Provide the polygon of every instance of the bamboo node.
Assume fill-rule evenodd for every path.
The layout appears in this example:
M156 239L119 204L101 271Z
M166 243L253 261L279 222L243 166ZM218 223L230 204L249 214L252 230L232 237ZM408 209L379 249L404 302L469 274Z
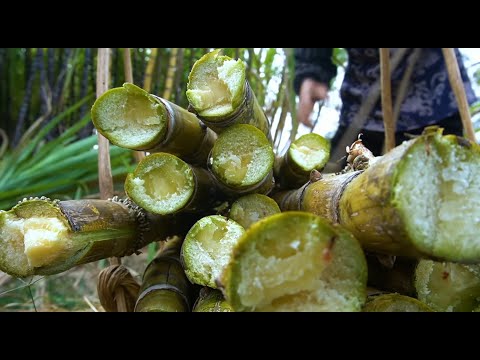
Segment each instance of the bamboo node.
M140 287L126 267L122 265L112 265L100 271L97 287L98 296L102 306L108 312L118 312L116 294L119 294L118 289L122 288L125 299L127 311L129 312L133 312L138 295Z

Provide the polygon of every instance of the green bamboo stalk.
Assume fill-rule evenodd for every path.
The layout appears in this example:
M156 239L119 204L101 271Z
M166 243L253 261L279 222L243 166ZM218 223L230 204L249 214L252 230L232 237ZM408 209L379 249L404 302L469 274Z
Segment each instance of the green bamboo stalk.
M442 129L430 126L421 136L404 143L385 155L369 162L369 167L364 171L354 171L339 175L326 176L297 190L279 193L274 196L282 210L299 209L312 212L342 225L352 232L366 250L391 255L421 257L457 262L480 262L480 245L477 233L480 216L480 146L453 135L442 136Z
M214 176L222 190L227 194L234 196L243 195L250 193L257 193L268 194L273 187L274 183L273 173L274 155L272 147L264 134L252 125L244 124L238 124L230 127L220 134L213 147L209 161L210 170Z
M211 175L207 170L189 165L176 156L166 153L155 153L147 156L138 164L133 173L128 173L125 183L125 190L128 196L138 205L150 212L163 215L172 214L181 211L194 211L199 212L211 209L218 199L219 194Z
M270 124L256 98L246 78L246 72L245 63L240 60L234 60L226 56L220 56L220 48L201 57L194 65L190 73L186 94L190 104L204 123L215 132L220 133L233 124L249 124L253 125L262 131L271 143Z
M181 260L188 278L193 283L212 288L217 288L216 281L228 263L233 249L236 244L245 231L243 227L234 221L219 215L213 215L204 217L195 223L186 236L181 251Z
M310 133L302 136L292 142L288 150L283 157L277 157L275 162L274 169L275 180L278 180L278 184L283 188L297 188L303 185L308 181L312 170L321 171L329 159L330 153L330 142L323 137L314 133Z
M22 277L33 275L49 275L59 273L78 265L114 256L118 257L130 255L152 241L179 233L185 233L191 222L176 218L155 216L147 213L127 200L83 200L53 201L43 197L25 199L8 211L0 212L0 270L13 276Z
M216 137L215 133L201 124L195 115L168 101L151 94L130 83L125 83L122 87L111 89L97 99L92 108L92 120L98 131L115 145L134 150L142 150L152 152L168 152L181 158L190 163L205 166L208 155L212 148Z
M397 294L383 294L368 299L366 304L363 309L363 312L432 312L433 310L425 304L418 300L414 298L403 295Z
M213 289L207 287L203 287L200 291L199 296L196 301L193 308L193 312L233 312L232 308L226 301L221 291Z
M235 311L360 311L365 301L366 295L367 267L364 254L359 244L349 232L338 226L333 226L326 220L318 216L304 212L283 212L263 219L250 227L234 247L232 257L221 277L219 283L223 293Z
M415 274L415 287L417 291L418 299L422 301L437 311L460 312L469 312L480 306L480 265L469 265L447 262L439 262L423 259L419 261Z
M164 243L164 246L157 257L151 261L144 272L140 293L135 306L135 312L186 312L190 311L192 299L192 286L186 277L179 259L179 253L182 242L182 238L175 237Z
M280 212L280 210L276 202L271 198L265 195L259 194L252 194L243 196L236 200L232 205L229 214L229 218L235 221L247 229L252 225L261 219Z

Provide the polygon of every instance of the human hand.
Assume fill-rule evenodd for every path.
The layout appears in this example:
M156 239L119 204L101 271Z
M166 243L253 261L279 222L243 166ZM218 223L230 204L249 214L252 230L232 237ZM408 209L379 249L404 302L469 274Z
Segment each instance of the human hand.
M312 112L314 105L316 101L326 99L328 92L328 87L325 83L321 83L315 80L310 78L306 78L302 83L300 88L299 97L299 104L297 114L298 121L310 128L314 127L309 118L311 112Z

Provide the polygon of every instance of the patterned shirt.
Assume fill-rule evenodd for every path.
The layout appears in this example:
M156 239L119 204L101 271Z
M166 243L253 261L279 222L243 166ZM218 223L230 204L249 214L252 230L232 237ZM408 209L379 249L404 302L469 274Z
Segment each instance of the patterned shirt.
M418 55L418 59L414 66L405 97L400 107L400 111L396 131L406 131L431 125L458 112L456 100L450 85L444 59L441 48L421 48ZM379 48L346 48L348 55L348 63L340 92L342 107L339 121L341 125L349 125L362 104L367 97L371 87L380 77ZM331 61L332 48L295 49L296 69L294 84L297 95L303 79L310 77L322 82L329 84L336 74L336 68ZM405 55L393 72L391 77L392 85L392 103L395 103L396 90L402 79L414 49L408 49ZM369 115L363 128L372 131L383 131L383 121L380 97L373 110ZM470 104L477 100L472 88L459 51L455 50L468 101ZM390 53L391 59L398 49L391 48Z

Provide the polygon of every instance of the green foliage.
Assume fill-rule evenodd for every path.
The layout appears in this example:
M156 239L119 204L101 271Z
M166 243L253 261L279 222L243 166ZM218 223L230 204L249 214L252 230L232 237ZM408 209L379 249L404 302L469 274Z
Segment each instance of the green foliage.
M90 113L85 116L52 141L45 142L44 138L49 131L67 117L67 115L87 101L92 101L92 96L88 96L56 117L34 136L24 137L20 143L15 149L6 151L0 160L0 209L7 210L23 197L49 195L56 198L65 199L87 195L98 190L98 164L97 160L98 152L96 148L97 136L93 135L83 139L78 139L76 133L90 121ZM110 149L113 176L125 176L133 167L132 152L112 145ZM123 184L119 183L117 187L123 188ZM27 135L32 133L34 131L27 131Z

